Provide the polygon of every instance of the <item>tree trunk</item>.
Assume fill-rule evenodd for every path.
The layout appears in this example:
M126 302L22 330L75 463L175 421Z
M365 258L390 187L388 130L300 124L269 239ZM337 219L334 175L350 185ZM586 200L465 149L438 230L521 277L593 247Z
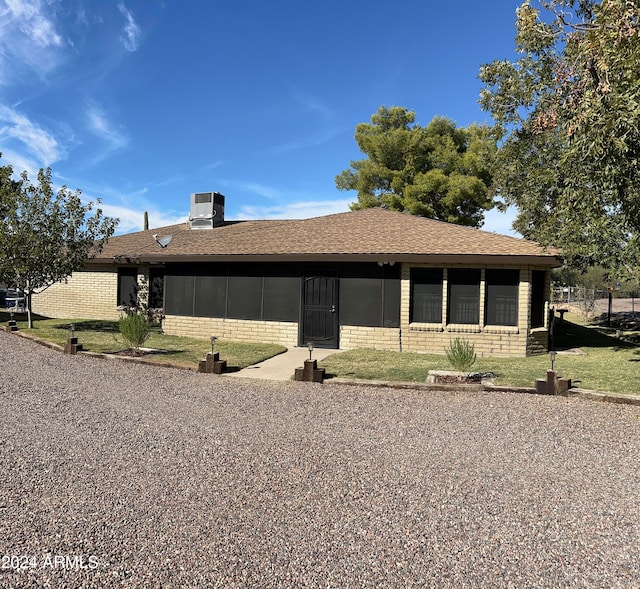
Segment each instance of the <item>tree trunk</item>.
M33 292L31 288L31 284L29 279L27 279L25 286L22 290L24 295L26 299L26 306L28 326L29 329L33 329L32 308L32 296Z
M29 329L33 329L32 306L32 293L29 289L29 291L25 293L26 299L27 313L28 327Z

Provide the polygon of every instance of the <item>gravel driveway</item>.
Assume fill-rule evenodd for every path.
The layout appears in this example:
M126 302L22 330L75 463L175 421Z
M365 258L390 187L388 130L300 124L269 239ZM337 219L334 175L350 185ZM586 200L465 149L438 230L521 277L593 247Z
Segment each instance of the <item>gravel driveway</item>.
M257 382L60 354L0 331L0 466L0 587L334 587L338 588L471 587L640 587L640 408L561 398L505 393L428 392L300 383Z

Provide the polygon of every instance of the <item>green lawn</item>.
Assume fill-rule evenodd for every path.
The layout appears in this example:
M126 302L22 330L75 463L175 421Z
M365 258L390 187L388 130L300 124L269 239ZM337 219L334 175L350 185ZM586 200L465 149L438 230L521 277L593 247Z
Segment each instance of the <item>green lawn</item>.
M118 321L112 321L77 319L51 319L35 317L33 330L27 329L27 323L19 313L15 318L21 332L51 342L64 345L69 334L69 324L73 323L76 335L84 350L96 352L114 352L126 347L119 336ZM169 363L192 368L197 367L198 363L211 349L210 341L206 340L162 334L158 327L154 327L151 335L144 346L148 348L163 350L165 352L145 356L145 360L161 363ZM285 351L286 347L276 344L254 343L246 343L218 340L214 349L220 354L221 359L226 359L229 370L237 370L262 361ZM8 313L0 312L0 324L5 325L9 318Z
M555 368L561 376L571 378L575 386L589 389L640 395L638 380L640 373L640 348L632 343L627 343L615 338L615 330L581 324L578 316L566 315L567 320L556 329L556 350L580 349L585 355L559 353L555 362ZM343 378L368 379L419 382L425 382L429 370L446 370L451 368L445 356L427 354L389 352L370 350L354 350L331 355L318 364L326 369L328 375ZM544 378L550 366L549 355L542 355L525 358L478 358L473 371L494 373L494 382L499 385L533 387L536 378Z

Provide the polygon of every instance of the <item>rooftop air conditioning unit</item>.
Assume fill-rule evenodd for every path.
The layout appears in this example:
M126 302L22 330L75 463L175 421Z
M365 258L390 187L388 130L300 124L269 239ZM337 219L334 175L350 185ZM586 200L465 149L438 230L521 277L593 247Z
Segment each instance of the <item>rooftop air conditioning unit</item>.
M224 224L224 195L217 192L204 192L200 193L191 193L191 200L189 222L189 229L209 229Z

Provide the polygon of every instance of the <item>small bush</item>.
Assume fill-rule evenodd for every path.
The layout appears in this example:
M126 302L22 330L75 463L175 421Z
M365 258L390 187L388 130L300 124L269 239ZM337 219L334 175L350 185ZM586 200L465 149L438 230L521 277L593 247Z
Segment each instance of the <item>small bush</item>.
M149 337L151 332L151 327L144 314L132 311L128 311L119 321L119 329L125 343L129 348L137 351L146 341Z
M445 349L448 360L455 370L463 372L468 372L476 361L477 356L475 352L474 345L467 340L463 340L459 338L456 338L452 341L450 341L450 347Z

